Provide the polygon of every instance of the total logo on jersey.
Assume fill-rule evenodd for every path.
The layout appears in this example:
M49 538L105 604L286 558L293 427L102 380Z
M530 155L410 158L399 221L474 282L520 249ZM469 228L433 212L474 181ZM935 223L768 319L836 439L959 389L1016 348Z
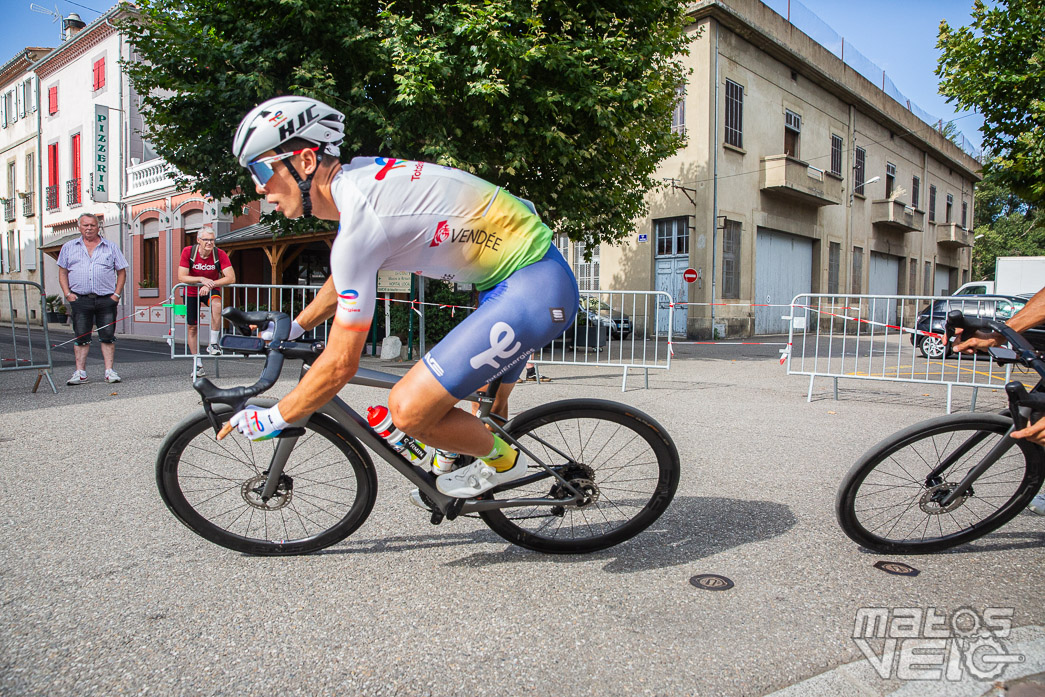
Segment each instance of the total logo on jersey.
M375 176L375 180L379 181L383 181L387 175L391 170L406 167L406 163L403 162L394 158L387 159L383 158L375 158L375 163L382 166L382 168Z
M338 293L338 307L348 312L358 312L359 310L353 308L360 294L355 290L351 289L347 289Z

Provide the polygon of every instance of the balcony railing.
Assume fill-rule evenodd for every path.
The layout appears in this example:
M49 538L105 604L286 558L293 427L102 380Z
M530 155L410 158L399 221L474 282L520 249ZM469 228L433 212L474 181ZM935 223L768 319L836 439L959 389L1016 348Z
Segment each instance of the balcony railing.
M176 172L163 158L157 158L128 168L128 186L127 195L132 196L146 192L158 190L168 186L173 186Z
M66 181L66 197L67 205L71 207L82 205L81 192L81 178L76 178Z
M46 206L46 210L50 212L59 210L58 186L54 185L45 187Z
M4 217L5 221L10 222L15 220L15 207L13 198L7 198L3 200Z
M772 193L789 198L794 201L817 207L842 204L842 182L832 177L826 177L823 171L788 155L775 155L762 158L760 172L760 188L763 192Z
M24 217L31 217L35 215L35 192L31 191L22 196L22 208Z

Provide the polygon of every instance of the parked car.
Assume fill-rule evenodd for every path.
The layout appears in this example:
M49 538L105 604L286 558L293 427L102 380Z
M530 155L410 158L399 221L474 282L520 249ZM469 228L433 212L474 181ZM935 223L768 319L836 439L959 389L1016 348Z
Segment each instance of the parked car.
M616 339L626 339L631 335L633 326L631 318L620 310L614 309L606 303L594 297L581 296L578 314L578 325L586 325L607 326L612 337Z
M916 321L915 328L920 332L929 332L935 335L912 334L912 341L918 349L922 356L933 359L945 358L953 353L944 338L946 317L951 310L961 310L966 316L994 319L1006 321L1025 306L1028 299L1021 296L999 295L980 295L976 296L952 296L952 298L937 300L920 312ZM1045 327L1035 327L1023 333L1033 346L1039 350L1045 350Z

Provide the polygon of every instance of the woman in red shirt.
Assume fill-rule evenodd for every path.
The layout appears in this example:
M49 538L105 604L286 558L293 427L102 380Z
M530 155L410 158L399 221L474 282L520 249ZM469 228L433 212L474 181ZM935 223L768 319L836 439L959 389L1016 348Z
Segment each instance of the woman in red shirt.
M235 283L235 273L227 254L215 247L216 237L214 230L209 226L205 226L198 232L197 245L186 246L181 253L178 282L190 284L185 290L187 330L187 350L199 354L198 331L199 304L209 301L210 313L210 340L206 351L212 355L220 355L219 341L221 326L221 293L214 290L218 287Z

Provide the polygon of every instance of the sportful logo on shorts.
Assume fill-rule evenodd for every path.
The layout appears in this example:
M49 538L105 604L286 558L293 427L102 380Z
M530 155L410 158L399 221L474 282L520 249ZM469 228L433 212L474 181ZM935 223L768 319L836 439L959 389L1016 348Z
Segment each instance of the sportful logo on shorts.
M521 347L521 342L512 343L515 339L515 334L513 328L505 322L498 321L491 328L489 338L492 347L472 357L469 362L473 369L477 369L484 365L489 365L496 369L502 365L493 359L497 358L504 359L511 358Z
M557 323L561 323L565 322L565 312L564 308L557 307L555 308L550 308L551 318L553 322Z
M448 221L445 220L438 223L431 244L430 242L430 247L438 247L443 242L450 237L450 230L448 225Z
M430 352L425 354L424 359L434 374L440 377L444 376L444 370L432 356L431 356Z
M406 164L398 160L393 158L386 160L383 158L376 158L375 163L382 166L382 168L375 176L375 180L382 181L389 172L394 169L405 167Z

